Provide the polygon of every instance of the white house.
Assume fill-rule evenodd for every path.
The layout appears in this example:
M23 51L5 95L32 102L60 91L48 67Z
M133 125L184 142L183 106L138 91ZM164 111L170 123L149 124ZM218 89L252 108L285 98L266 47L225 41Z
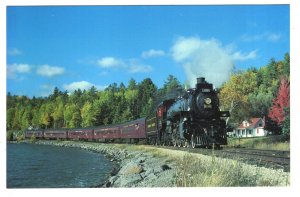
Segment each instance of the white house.
M230 135L234 137L253 137L266 136L268 132L264 129L265 125L265 121L261 118L252 118L249 120L244 120Z

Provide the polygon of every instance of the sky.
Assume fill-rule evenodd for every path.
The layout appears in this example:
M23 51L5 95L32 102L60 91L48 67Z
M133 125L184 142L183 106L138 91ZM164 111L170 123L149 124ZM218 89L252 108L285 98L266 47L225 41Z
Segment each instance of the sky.
M235 70L245 70L251 67L259 68L269 63L272 57L277 61L283 59L285 53L290 53L290 5L210 5L146 6L128 6L6 6L6 27L6 91L14 95L25 95L31 97L47 96L53 92L54 87L58 87L62 91L72 92L76 89L88 89L93 86L100 90L115 82L119 85L122 81L126 86L131 78L135 79L138 83L149 76L160 89L170 74L175 76L182 84L187 83L193 88L197 77L202 76L217 87L229 79L231 73Z

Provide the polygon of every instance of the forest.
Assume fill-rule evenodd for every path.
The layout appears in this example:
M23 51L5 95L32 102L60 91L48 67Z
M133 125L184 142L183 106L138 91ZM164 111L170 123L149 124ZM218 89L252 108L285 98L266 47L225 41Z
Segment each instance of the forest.
M185 84L181 84L175 76L169 75L164 83L163 87L158 88L149 77L138 83L131 77L127 87L122 83L120 84L112 83L104 90L97 90L94 86L87 90L77 90L71 93L61 91L56 87L50 95L46 97L36 97L30 98L20 95L12 95L8 91L7 96L6 127L7 131L19 131L27 129L28 127L45 129L54 128L66 128L85 127L103 125L118 123L150 115L154 110L156 105L163 99L175 94L180 94L184 89ZM253 117L258 117L265 118L267 130L271 131L276 134L280 134L289 135L290 129L290 121L289 117L290 105L290 57L288 53L284 55L283 60L277 61L271 59L268 64L259 68L250 68L246 70L233 72L229 80L222 85L218 90L221 110L230 110L231 116L228 120L228 125L232 128L238 126L241 121Z

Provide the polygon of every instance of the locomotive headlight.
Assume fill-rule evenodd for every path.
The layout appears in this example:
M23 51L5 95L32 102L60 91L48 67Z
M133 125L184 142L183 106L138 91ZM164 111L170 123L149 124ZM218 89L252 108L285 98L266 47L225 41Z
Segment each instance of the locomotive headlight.
M205 98L204 100L205 104L209 105L210 103L211 105L211 99L209 98Z

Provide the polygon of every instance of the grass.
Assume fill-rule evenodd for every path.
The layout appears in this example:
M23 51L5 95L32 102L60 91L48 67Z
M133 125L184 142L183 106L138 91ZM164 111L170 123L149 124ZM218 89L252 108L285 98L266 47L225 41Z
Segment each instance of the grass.
M199 158L195 159L194 155L185 155L180 162L180 163L176 179L177 186L182 187L238 187L261 186L289 186L289 174L281 171L271 170L264 168L260 168L244 164L236 160L229 160L223 159L223 160Z
M208 156L192 153L188 153L181 151L171 150L146 146L124 145L116 145L131 151L142 151L151 154L152 156L162 158L169 161L175 161L176 165L178 166L176 170L175 182L178 187L228 187L263 186L289 186L290 182L290 174L281 170L276 170L253 166L254 165L249 165L237 160L218 158L214 156Z
M235 146L233 147L239 146L249 148L263 149L274 150L290 150L290 144L289 139L287 139L283 136L265 136L267 137L248 138L228 138L228 146Z

